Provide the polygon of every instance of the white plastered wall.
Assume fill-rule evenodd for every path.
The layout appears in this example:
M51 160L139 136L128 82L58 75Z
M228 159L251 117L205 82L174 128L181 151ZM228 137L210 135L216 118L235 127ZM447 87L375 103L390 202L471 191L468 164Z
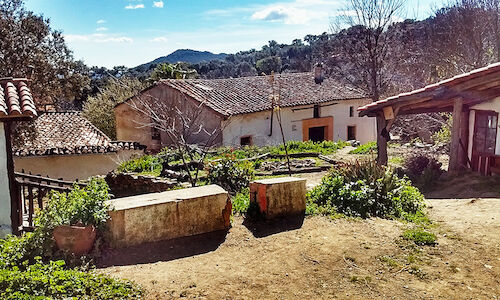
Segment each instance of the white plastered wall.
M11 201L10 197L8 176L7 169L7 156L4 123L0 122L0 238L5 237L5 235L12 232L10 215L11 209Z
M475 110L488 110L498 112L500 115L500 97L495 98L495 99L472 106L469 116L469 137L468 154L470 159L472 156L473 134L474 132ZM497 125L497 134L495 152L496 155L500 155L500 121Z
M280 144L282 140L279 125L276 118L276 111L274 115L272 135L269 137L271 111L263 111L254 113L232 116L224 126L223 137L223 146L240 146L240 137L247 136L251 136L253 144L259 146ZM333 116L333 140L347 140L347 126L356 126L356 139L363 143L376 140L376 119L368 117L358 117L357 107L370 103L369 99L362 100L345 100L322 104L320 117L326 117ZM282 108L281 113L282 117L284 134L287 141L292 140L299 141L303 141L302 128L302 120L313 118L313 112L312 105L303 105L305 106L290 108ZM350 118L349 113L351 105L353 108L354 116Z

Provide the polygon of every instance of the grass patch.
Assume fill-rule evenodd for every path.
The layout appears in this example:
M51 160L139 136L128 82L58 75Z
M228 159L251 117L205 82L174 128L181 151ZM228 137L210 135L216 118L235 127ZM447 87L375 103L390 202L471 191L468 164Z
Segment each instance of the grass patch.
M437 241L437 238L435 234L427 231L421 228L415 228L413 229L408 229L403 232L402 236L405 240L412 241L416 244L419 245L432 245L430 246L437 244L436 239Z
M359 146L355 149L352 150L348 153L353 154L362 154L377 153L377 143L374 141L364 144Z
M244 188L241 192L237 194L232 198L232 202L233 214L237 213L238 214L243 215L247 213L250 204L249 193L249 188Z

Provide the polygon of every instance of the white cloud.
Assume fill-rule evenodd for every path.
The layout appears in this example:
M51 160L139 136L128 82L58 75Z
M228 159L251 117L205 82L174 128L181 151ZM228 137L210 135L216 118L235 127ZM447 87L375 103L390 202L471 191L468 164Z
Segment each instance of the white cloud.
M132 5L134 4L130 4L125 7L125 9L131 10L140 9L145 7L144 4L140 4Z
M125 36L116 36L108 34L100 33L93 33L95 34L81 35L66 34L65 37L66 41L71 42L82 42L103 43L132 43L133 39L129 37Z
M95 23L99 24L103 24L106 23L106 20L102 19L99 20Z
M95 30L99 32L106 31L109 29L105 27L99 27Z
M162 1L154 1L153 3L153 7L159 8L163 8L164 6L164 2Z
M307 24L311 20L312 16L310 12L303 9L299 9L295 7L288 7L279 5L277 6L272 6L256 11L251 17L251 19L256 20L260 20L274 22L283 22L287 24Z
M169 40L165 37L158 37L151 39L150 42L160 43L164 43L168 41Z

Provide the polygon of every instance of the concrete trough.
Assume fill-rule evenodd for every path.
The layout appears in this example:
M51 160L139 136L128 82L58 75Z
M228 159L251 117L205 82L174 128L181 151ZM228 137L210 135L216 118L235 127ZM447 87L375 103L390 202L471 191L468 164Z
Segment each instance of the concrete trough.
M286 216L296 216L304 213L306 208L306 180L292 177L284 177L278 178L259 180L250 183L250 201L258 204L261 213L268 219Z
M230 219L232 207L227 191L216 185L205 186L120 198L108 201L113 210L108 213L112 217L109 221L109 240L112 247L124 247L187 236L228 229L230 225Z

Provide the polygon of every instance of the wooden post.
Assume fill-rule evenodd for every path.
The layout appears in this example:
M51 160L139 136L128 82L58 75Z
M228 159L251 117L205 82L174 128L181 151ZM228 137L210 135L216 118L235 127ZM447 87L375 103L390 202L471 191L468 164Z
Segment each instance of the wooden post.
M450 154L450 158L448 171L456 171L460 170L460 159L459 155L460 141L460 134L461 122L463 103L463 98L458 98L454 100L453 113L453 120L451 136Z
M469 163L468 151L469 139L469 117L470 111L468 107L464 107L461 117L460 139L459 150L459 162L461 166L466 169L468 168L472 168Z
M383 112L378 114L376 118L377 120L377 148L378 152L377 157L377 163L380 165L387 165L388 161L387 146L388 138L387 138L389 133L386 130L386 126L387 126L385 118Z
M11 218L12 234L19 234L19 228L21 225L20 215L21 216L19 201L20 201L19 194L15 181L14 166L12 149L11 134L11 123L5 121L4 126L6 145L7 167L7 171L9 184L9 188L11 203Z

